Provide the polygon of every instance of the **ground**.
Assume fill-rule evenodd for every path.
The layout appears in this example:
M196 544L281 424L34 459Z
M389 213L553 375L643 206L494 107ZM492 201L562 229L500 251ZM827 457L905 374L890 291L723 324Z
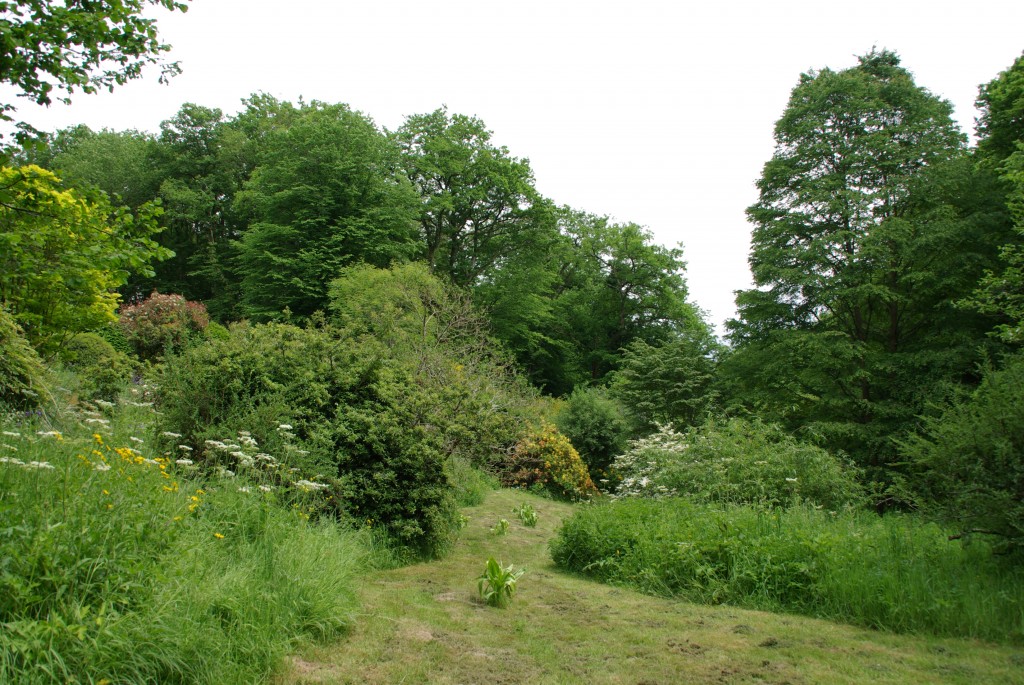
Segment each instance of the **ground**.
M509 490L494 492L483 505L464 510L470 521L453 553L443 560L374 573L363 579L361 593L363 612L349 636L335 644L305 647L288 659L274 681L278 685L428 683L433 684L589 684L672 685L683 683L769 683L773 684L912 683L1024 683L1024 649L972 641L887 634L803 617L750 611L724 606L705 606L647 596L561 572L551 562L547 546L562 518L571 514L572 506ZM478 599L476 582L489 556L527 570L509 609L487 607ZM536 529L523 526L511 510L525 501L533 505L540 515ZM496 536L490 531L501 517L511 523L508 535Z

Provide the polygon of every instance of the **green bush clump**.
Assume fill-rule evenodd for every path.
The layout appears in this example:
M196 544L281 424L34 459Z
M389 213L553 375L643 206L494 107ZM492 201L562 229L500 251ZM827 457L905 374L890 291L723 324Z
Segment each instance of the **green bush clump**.
M1007 359L1001 370L988 370L978 388L946 405L939 414L925 419L921 432L901 443L901 452L914 469L916 486L923 495L925 506L966 536L981 535L993 538L1004 551L1019 555L1024 553L1024 408L1024 354L1019 353Z
M599 494L582 459L569 440L552 425L544 425L538 430L525 436L516 445L502 478L504 485L545 491L552 495L576 500L589 498Z
M457 508L440 446L443 438L423 423L417 409L429 402L400 366L388 362L381 347L372 341L354 342L329 327L303 329L289 324L234 325L228 340L211 340L167 359L160 383L160 406L164 428L182 436L201 466L229 468L222 450L209 450L205 440L249 431L262 449L279 452L286 467L297 468L305 479L321 475L331 488L322 492L322 506L338 515L364 524L381 526L399 544L425 556L442 553L457 531ZM281 444L283 424L294 439L287 447Z
M724 603L770 611L789 611L886 630L1020 642L1024 641L1024 573L999 559L987 544L964 545L949 539L948 531L917 516L892 514L882 517L864 510L826 511L805 505L777 510L746 505L700 504L683 498L649 499L633 497L582 508L564 522L551 546L552 558L561 568L590 575L605 582L630 586L649 593L707 603Z
M133 366L129 358L119 351L101 335L96 333L79 333L64 344L60 351L60 357L64 364L76 372L78 379L78 390L80 399L96 399L113 400L121 390L132 374Z
M154 291L148 298L136 304L124 306L119 311L119 323L125 337L139 358L145 360L158 360L167 352L181 349L192 340L200 337L210 321L205 306L201 303L188 301L180 295L164 294Z
M4 310L0 308L0 405L20 409L35 407L50 395L46 388L49 375L39 355L31 346L13 317Z
M622 407L603 387L576 388L568 398L556 418L556 424L559 431L568 438L586 464L593 479L610 487L614 485L610 467L615 457L623 452L628 445L629 425Z
M655 434L633 442L629 450L615 460L613 467L621 478L617 496L659 497L677 495L706 502L756 503L771 506L783 506L804 502L835 509L864 503L864 494L852 468L822 449L796 440L776 426L755 420L735 419L713 420L701 427L680 433L664 425Z

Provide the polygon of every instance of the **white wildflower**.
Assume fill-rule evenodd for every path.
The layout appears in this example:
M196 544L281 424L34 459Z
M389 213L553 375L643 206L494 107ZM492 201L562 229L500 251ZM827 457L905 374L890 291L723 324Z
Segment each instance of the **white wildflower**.
M181 434L169 431L162 432L162 436L168 437L174 439L179 439L183 436Z
M7 437L21 437L21 434L16 432L8 431L3 431L1 434Z
M293 426L289 424L279 424L278 429L280 431L289 431L293 429Z
M274 489L270 486L266 485L260 485L259 488L262 492L270 492Z
M112 468L108 463L98 462L94 464L94 469L103 472L108 471Z
M323 490L329 487L327 484L313 482L308 480L303 479L295 482L294 485L302 490L311 491Z
M130 436L128 439L137 444L144 444L144 440L140 438L134 436Z
M237 487L239 492L248 493L250 492L250 488L246 486Z
M106 408L107 409L112 408L116 405L114 403L100 399L94 401L96 405L102 408Z
M184 452L192 452L193 450L192 446L182 444L177 446L179 450L180 450Z
M37 435L44 437L52 437L57 438L61 437L61 433L57 431L37 431Z
M54 466L47 462L33 461L24 465L28 468L43 469L54 469Z
M0 463L8 463L20 466L24 466L24 462L16 458L0 457Z

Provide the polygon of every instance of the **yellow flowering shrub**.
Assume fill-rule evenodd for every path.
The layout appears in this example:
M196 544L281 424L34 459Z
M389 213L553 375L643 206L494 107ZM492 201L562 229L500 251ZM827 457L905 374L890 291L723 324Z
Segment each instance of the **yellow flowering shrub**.
M577 499L586 498L599 494L585 464L571 442L552 425L543 425L539 430L522 438L515 446L504 480L506 485L536 489L546 489L557 495Z

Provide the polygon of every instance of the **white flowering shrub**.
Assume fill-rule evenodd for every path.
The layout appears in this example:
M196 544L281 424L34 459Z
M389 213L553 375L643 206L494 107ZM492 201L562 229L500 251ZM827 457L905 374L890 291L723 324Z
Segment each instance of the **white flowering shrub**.
M653 434L632 442L629 450L615 459L612 470L621 478L615 497L647 497L684 496L697 501L714 502L755 503L770 506L786 506L800 502L836 509L863 502L863 493L852 467L819 447L800 442L777 427L752 419L711 420L703 426L680 433L665 425Z

